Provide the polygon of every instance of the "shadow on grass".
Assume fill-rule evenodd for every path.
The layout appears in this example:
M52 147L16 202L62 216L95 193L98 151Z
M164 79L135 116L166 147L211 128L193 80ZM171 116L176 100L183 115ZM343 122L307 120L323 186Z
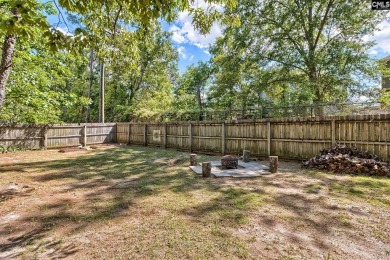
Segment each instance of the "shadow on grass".
M354 200L359 199L366 201L375 206L379 205L383 206L388 207L390 206L390 178L377 176L361 176L349 175L335 174L329 173L329 174L314 172L316 171L307 171L308 176L322 181L321 186L325 186L329 189L329 193L336 197L350 199Z
M20 229L16 231L11 227L5 227L8 233L6 241L0 245L0 252L11 252L21 248L29 248L30 253L37 254L45 250L46 246L42 241L50 236L55 227L67 225L78 225L74 232L89 228L89 224L115 218L115 217L128 214L129 209L140 206L136 202L143 198L157 197L164 192L172 192L181 198L185 207L191 207L186 199L191 197L191 191L201 190L203 192L212 194L215 198L205 204L188 212L182 210L179 214L191 214L195 216L208 215L213 212L217 214L220 220L229 219L228 223L242 223L248 214L247 210L252 206L254 199L250 192L233 189L224 190L214 181L210 179L204 179L183 168L188 164L187 159L179 165L171 165L163 163L156 163L155 160L163 157L172 158L183 156L182 152L137 147L103 150L91 155L82 155L82 157L59 160L17 164L21 172L28 172L28 169L37 169L35 173L26 176L35 183L40 183L48 190L39 205L39 209L19 220L18 223L32 223L36 228L32 231ZM70 249L68 244L63 252L71 254L77 252L77 247ZM7 165L3 165L0 169L0 174L8 174ZM17 201L19 197L14 197L10 199ZM208 157L199 157L201 161ZM79 194L75 198L70 195ZM165 200L161 198L162 206ZM85 225L79 226L80 222Z
M28 247L32 254L47 250L48 244L44 242L58 226L71 225L75 226L72 232L76 233L89 228L91 224L129 214L131 210L140 206L138 202L143 199L154 198L160 199L158 207L164 207L176 214L181 214L197 221L211 222L217 225L228 227L236 227L247 222L251 212L270 202L289 209L304 221L309 223L320 233L330 233L330 227L334 222L330 216L324 216L318 221L312 219L308 216L310 211L316 206L327 206L320 198L310 199L303 196L282 194L272 197L263 190L261 186L274 186L278 188L289 188L277 182L273 183L263 179L252 181L259 187L249 190L239 185L229 187L222 185L224 180L204 179L183 168L188 165L187 159L178 165L170 165L166 163L156 162L156 159L164 158L190 157L180 152L138 147L103 150L91 155L82 155L82 157L53 161L17 164L21 172L28 172L29 168L40 169L29 177L33 182L43 184L48 191L38 210L20 220L19 223L33 223L36 228L32 230L24 229L20 226L16 231L8 227L3 229L9 232L6 241L0 245L0 252L17 252L17 248L24 248ZM50 253L54 255L70 255L77 252L78 247L58 242L55 247L50 247ZM182 205L171 207L170 200L163 197L158 198L161 193L172 193L176 196L172 200L178 199ZM191 192L201 192L206 198L200 202L194 200ZM0 168L0 174L7 174L7 164ZM275 223L271 218L265 219L267 225L272 227ZM210 158L200 156L200 161ZM74 192L78 197L71 197ZM12 198L17 201L17 197Z

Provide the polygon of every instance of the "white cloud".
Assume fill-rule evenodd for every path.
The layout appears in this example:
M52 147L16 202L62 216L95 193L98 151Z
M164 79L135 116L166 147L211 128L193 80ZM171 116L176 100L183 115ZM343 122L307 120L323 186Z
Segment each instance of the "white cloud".
M372 56L378 55L378 50L374 49L371 49L368 54L370 55L374 55Z
M377 47L388 54L390 54L390 22L386 21L385 21L378 25L378 29L380 29L380 31L375 32L373 38L377 45Z
M214 23L210 30L209 34L205 35L201 35L194 27L192 23L192 15L188 12L181 12L178 17L176 21L175 25L170 27L170 31L174 34L172 36L172 40L180 44L183 43L187 43L198 46L200 48L207 48L211 44L215 42L216 38L222 35L222 29L220 24ZM203 1L199 1L193 6L207 9L209 5ZM223 11L223 7L215 4L211 6L219 11Z
M170 29L170 30L172 33L172 40L180 44L182 43L186 43L187 41L187 40L184 36L180 34L180 31L181 29L175 25L173 25Z
M390 21L382 21L377 27L378 30L374 32L374 34L370 36L367 36L363 37L364 42L365 41L370 40L375 42L377 44L372 48L370 49L369 54L373 55L377 55L380 51L386 54L390 54Z
M69 32L69 30L65 28L59 27L57 27L54 29L60 32L66 36L73 36L73 34Z
M179 47L177 48L179 49L177 49L180 56L184 59L185 59L187 58L186 51L185 47L181 46Z

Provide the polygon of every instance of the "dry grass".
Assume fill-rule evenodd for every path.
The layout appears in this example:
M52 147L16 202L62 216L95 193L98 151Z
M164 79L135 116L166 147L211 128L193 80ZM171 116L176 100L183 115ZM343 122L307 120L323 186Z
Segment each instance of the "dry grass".
M0 155L0 257L12 257L24 259L39 258L59 258L63 257L79 259L110 258L124 259L175 258L204 259L209 258L326 259L387 259L390 248L390 225L388 221L390 210L390 180L370 177L339 176L313 171L302 171L296 163L282 163L280 173L255 179L202 179L188 170L187 154L173 151L136 147L121 147L121 148L76 152L61 154L56 151L28 152ZM18 189L13 193L6 192L10 182L18 183ZM200 161L211 159L202 156Z

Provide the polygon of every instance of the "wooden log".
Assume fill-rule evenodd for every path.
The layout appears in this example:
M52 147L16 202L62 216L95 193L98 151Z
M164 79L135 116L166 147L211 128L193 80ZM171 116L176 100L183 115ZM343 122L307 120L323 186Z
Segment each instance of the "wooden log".
M197 154L190 154L190 166L196 166L197 164Z
M250 158L251 154L249 150L244 150L243 153L243 161L245 162L249 162L250 160Z
M277 173L278 171L278 156L269 156L270 164L270 172L273 173Z
M202 163L202 177L207 178L205 177L210 177L211 175L211 162L206 162Z

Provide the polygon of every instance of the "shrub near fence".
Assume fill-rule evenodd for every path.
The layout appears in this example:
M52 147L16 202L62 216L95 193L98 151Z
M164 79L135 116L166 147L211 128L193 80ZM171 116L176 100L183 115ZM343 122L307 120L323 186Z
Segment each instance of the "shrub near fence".
M270 155L276 155L288 159L306 159L318 154L320 150L331 146L337 143L342 144L353 145L362 150L368 150L389 161L390 123L390 114L376 115L304 118L272 119L262 119L235 123L229 122L204 122L150 123L117 123L117 142L174 149L193 152L216 154L241 154L243 150L250 150L254 156L263 157Z

